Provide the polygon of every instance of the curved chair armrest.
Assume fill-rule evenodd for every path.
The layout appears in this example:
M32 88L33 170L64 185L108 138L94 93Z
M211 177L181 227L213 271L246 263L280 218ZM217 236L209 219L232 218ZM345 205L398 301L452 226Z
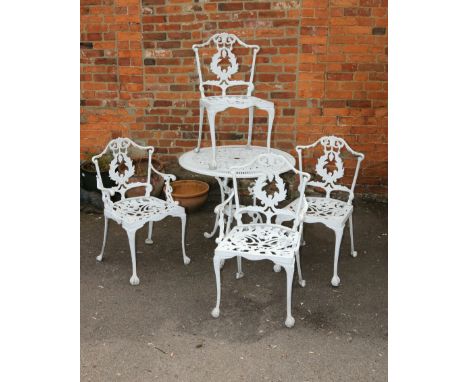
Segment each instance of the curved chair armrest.
M102 199L105 206L107 205L111 207L112 207L113 203L111 197L115 195L115 190L113 189L107 188L102 185L102 183L98 177L97 183L97 187L100 192L101 190L102 195Z
M219 227L219 236L215 239L216 243L218 243L223 239L225 234L224 219L225 214L224 211L225 207L231 202L235 194L233 190L228 197L221 203L216 206L214 210L214 212L218 215L219 223L218 221Z
M174 181L176 180L176 176L172 174L166 174L159 171L152 165L151 166L151 170L162 177L166 180Z
M166 197L167 202L178 205L179 203L178 201L174 201L173 197L172 196L172 187L170 183L171 181L175 181L176 180L176 176L172 174L166 174L161 172L156 169L155 169L153 165L151 165L151 170L162 177L165 181L165 185L164 190Z
M214 210L215 213L224 213L224 207L233 199L234 195L234 191L232 191L228 197L221 203L216 206Z

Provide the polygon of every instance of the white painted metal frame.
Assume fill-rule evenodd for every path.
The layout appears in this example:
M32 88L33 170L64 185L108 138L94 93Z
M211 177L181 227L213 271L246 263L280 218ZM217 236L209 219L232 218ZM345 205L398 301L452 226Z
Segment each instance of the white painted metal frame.
M335 233L335 246L333 276L331 280L331 284L336 287L340 285L340 279L338 275L338 264L341 242L345 225L348 221L351 243L351 256L356 257L357 253L354 249L353 226L353 222L352 218L353 208L352 202L354 198L354 190L361 162L365 158L364 154L354 151L347 143L344 139L333 136L324 136L312 144L305 146L297 146L296 150L298 154L299 162L299 168L302 172L302 151L308 149L313 149L320 144L323 150L323 154L318 159L315 169L317 174L321 178L321 182L315 180L308 182L307 186L317 187L322 189L326 192L324 197L306 197L308 207L306 215L304 219L304 223L321 223L332 229ZM355 171L352 183L350 188L338 183L344 174L344 166L342 158L342 150L343 146L357 161ZM341 191L347 193L347 200L343 201L332 197L333 191ZM299 206L299 200L295 200L285 208L293 211ZM334 163L335 167L334 171L330 172L326 166L331 163ZM279 219L280 221L289 220L285 215Z
M102 193L102 197L104 204L104 213L105 221L103 245L100 253L96 259L102 261L105 248L108 229L108 219L114 220L126 230L129 241L132 263L132 276L129 283L135 286L139 284L136 268L135 233L139 229L149 222L148 234L145 244L153 244L152 235L153 223L161 220L168 216L180 217L182 224L182 251L184 264L189 264L190 260L185 253L185 236L186 216L184 208L178 205L178 202L172 199L172 188L170 182L176 179L175 175L162 173L154 168L151 161L154 148L150 146L141 146L127 138L117 138L110 141L102 153L91 158L97 170L97 184ZM128 182L135 172L135 168L129 152L132 147L147 152L148 156L148 169L146 182ZM98 159L110 151L113 158L110 164L109 176L117 185L109 189L103 186ZM165 189L166 201L149 195L152 190L151 180L151 170L165 179ZM125 198L126 191L136 187L145 187L145 196ZM115 193L119 193L122 198L114 203L111 198ZM121 166L125 167L125 171L118 171Z
M297 265L300 285L305 286L301 274L299 253L302 224L307 209L307 205L304 195L305 184L310 180L310 175L294 168L284 156L267 153L254 158L252 162L242 166L235 166L231 168L233 183L233 192L217 208L219 215L220 234L216 241L218 243L213 260L216 279L217 295L216 306L211 313L214 318L219 317L221 291L220 270L225 259L237 257L238 265L237 279L242 277L241 258L255 261L262 260L271 260L276 266L285 268L287 279L287 317L285 323L286 327L293 327L295 321L291 313L291 293L295 262ZM300 176L298 207L295 211L278 208L278 204L286 199L287 193L285 184L279 173L286 166ZM240 178L249 178L252 173L252 168L258 169L256 178L250 190L254 204L249 206L240 205L237 181ZM285 216L294 221L292 228L280 225L275 220L280 216ZM264 188L271 184L275 184L277 190L269 195ZM232 199L235 199L235 209L227 212L225 217L225 208L232 205ZM231 229L230 222L232 214L238 225ZM242 220L245 214L249 215L252 221L246 224ZM228 227L224 227L225 218L228 218Z
M233 166L239 166L250 163L251 167L248 171L244 172L244 178L254 178L261 174L262 168L251 161L261 154L270 153L283 156L290 165L294 167L295 161L293 156L283 151L273 148L269 149L259 146L252 146L248 148L244 145L233 145L231 146L221 146L216 148L216 153L218 160L218 165L216 169L210 168L211 156L211 152L210 148L203 148L197 153L193 150L185 153L180 156L179 161L180 166L187 170L195 173L214 177L217 181L220 187L221 203L231 194L232 190L229 186L229 180L232 176L230 169ZM215 208L216 217L212 233L205 232L204 236L209 239L215 235L219 227L219 220L220 212ZM226 211L234 210L231 198L231 203L225 206ZM289 171L289 166L285 165L279 171L281 173ZM229 216L226 212L225 216Z
M199 134L196 152L200 151L204 114L206 108L209 123L211 139L212 155L210 167L217 168L216 155L216 128L215 124L216 114L225 110L228 108L249 109L249 123L247 147L251 146L254 113L254 107L264 110L268 113L268 122L267 147L270 148L271 140L271 133L274 117L274 103L252 96L254 88L253 80L254 76L256 56L260 48L258 45L249 45L240 40L236 35L227 33L217 33L202 44L196 44L191 47L195 52L197 68L199 79L199 88L201 95L200 104ZM237 59L232 50L235 44L248 48L253 50L253 56L250 68L250 76L249 81L231 80L231 77L238 72L239 67ZM199 49L210 46L211 44L215 44L217 51L212 57L210 68L211 72L217 76L217 80L204 80L202 74ZM247 86L246 94L234 95L227 95L225 90L234 86ZM205 97L205 85L217 87L221 89L221 95ZM229 60L229 66L224 70L219 63L225 59Z

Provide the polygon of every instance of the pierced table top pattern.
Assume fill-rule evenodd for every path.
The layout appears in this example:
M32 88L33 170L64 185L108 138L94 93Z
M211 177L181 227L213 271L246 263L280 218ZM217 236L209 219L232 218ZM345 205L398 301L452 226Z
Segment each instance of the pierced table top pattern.
M216 148L217 169L210 169L209 165L212 159L211 147L201 148L198 154L193 150L183 154L179 159L179 164L185 169L199 174L216 177L233 178L229 170L233 166L242 166L250 162L257 156L268 152L268 147L254 146L249 147L241 145L234 145L232 146L220 146ZM246 178L255 178L262 174L261 168L255 165L250 169L246 169L245 174L241 177ZM271 148L270 153L283 156L294 167L295 161L293 156L281 150ZM289 167L285 165L280 171L280 173L289 171Z

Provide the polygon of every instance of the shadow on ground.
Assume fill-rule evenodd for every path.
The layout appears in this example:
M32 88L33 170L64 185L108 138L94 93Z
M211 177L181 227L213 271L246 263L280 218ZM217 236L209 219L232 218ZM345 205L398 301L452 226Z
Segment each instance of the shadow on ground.
M131 264L126 232L119 226L110 222L108 243L102 264L94 261L102 243L103 219L101 215L81 213L81 376L84 381L375 381L387 381L387 204L357 201L354 215L355 239L358 258L351 258L348 232L343 238L339 270L342 285L338 288L331 287L334 233L321 225L305 226L306 246L301 249L303 275L308 284L302 289L294 280L292 313L297 323L292 330L283 326L286 315L286 280L284 272L274 273L270 262L244 262L245 278L235 280L235 260L227 261L222 273L221 316L216 320L210 317L210 312L215 303L215 283L212 261L215 241L203 237L203 232L212 230L214 203L188 217L186 250L192 261L188 266L183 265L180 240L180 220L169 218L154 225L153 245L144 245L145 227L137 233L137 266L140 286L130 286Z

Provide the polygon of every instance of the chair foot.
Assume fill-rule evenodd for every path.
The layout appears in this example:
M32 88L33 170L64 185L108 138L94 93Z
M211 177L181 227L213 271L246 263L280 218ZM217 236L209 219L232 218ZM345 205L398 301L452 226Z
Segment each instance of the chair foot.
M291 316L287 317L287 318L285 322L285 326L289 328L292 328L293 327L295 323L295 319Z
M220 313L220 312L219 308L214 308L211 312L211 316L214 318L218 318Z
M244 272L236 272L236 279L240 279L244 277Z
M301 241L301 246L305 246L306 245L306 241L304 240Z
M99 254L96 258L97 261L101 262L103 258L103 254L101 254L103 253Z
M275 264L273 268L274 272L278 273L279 272L281 271L281 266L277 264Z
M299 280L298 282L301 287L305 287L306 285L306 280Z
M355 258L356 256L357 258L357 251L352 251L351 254L351 256Z
M130 279L130 284L134 286L139 285L140 281L138 277L135 275L133 275Z
M191 260L189 257L185 256L183 262L184 260L184 264L186 265L190 264Z
M196 153L199 153L200 152L200 148L198 147L194 149L195 154Z
M213 170L217 168L217 163L216 161L212 161L209 165L209 169Z
M337 276L333 276L332 280L331 281L332 286L337 287L340 285L340 278Z
M146 240L145 238L145 244L151 245L152 243L153 245L153 240L147 238Z

